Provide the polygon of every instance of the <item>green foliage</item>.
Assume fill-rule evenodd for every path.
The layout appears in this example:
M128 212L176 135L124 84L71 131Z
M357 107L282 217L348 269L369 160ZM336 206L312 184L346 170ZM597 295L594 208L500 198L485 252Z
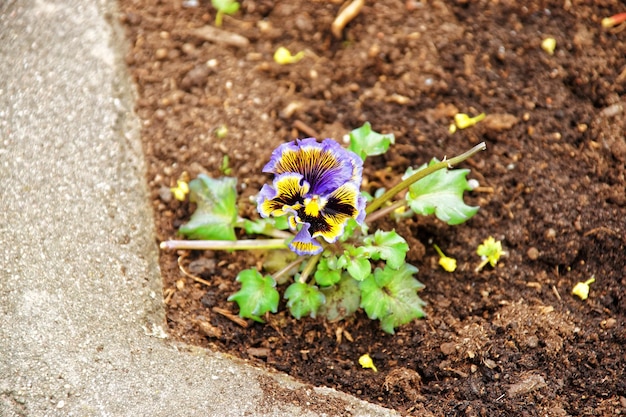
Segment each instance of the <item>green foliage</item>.
M190 195L189 200L198 205L189 222L179 228L180 233L192 239L213 240L236 240L235 230L235 223L237 219L236 194L236 178L224 177L215 180L201 173L197 178L189 182Z
M363 126L350 132L350 142L349 149L361 157L362 160L365 160L367 156L371 156L384 154L388 149L391 144L395 143L395 136L392 134L383 135L376 132L371 129L371 124L367 121Z
M272 236L275 230L285 230L289 228L287 216L283 216L281 217L277 217L265 218L257 219L253 221L248 219L243 219L243 227L247 235L253 235L255 234Z
M319 315L325 317L330 321L342 320L350 316L356 312L360 306L361 294L358 283L351 277L347 273L343 273L340 280L334 285L327 287L323 287L319 290L325 295L326 300L318 311Z
M388 266L394 269L398 269L404 262L406 254L409 249L409 247L404 238L403 238L394 231L388 232L377 230L373 236L367 236L363 241L365 250L368 251L372 260L377 260L381 259L385 260Z
M277 290L275 289L276 283L270 275L263 277L256 269L247 269L239 273L236 279L242 285L240 290L228 298L228 301L235 301L239 306L240 311L239 315L245 318L249 318L262 323L264 321L259 317L268 312L276 313L278 309L278 304L280 296Z
M211 0L212 5L217 11L215 22L216 26L221 26L223 17L224 14L231 15L235 14L240 8L240 4L235 0Z
M221 167L220 168L220 172L221 172L225 175L229 175L232 173L232 169L230 167L230 160L228 155L224 155L222 161Z
M393 334L395 328L425 315L421 307L425 304L416 293L423 288L423 284L413 278L413 274L417 273L417 267L404 263L398 270L387 266L383 269L377 268L373 274L360 283L361 297L361 306L365 311L370 319L380 319L382 329L386 332Z
M396 328L424 315L422 308L424 303L417 294L424 286L413 277L419 271L405 261L410 245L395 231L376 230L373 234L368 234L368 225L364 222L360 225L352 218L345 223L341 237L335 242L324 242L324 252L298 260L298 254L282 249L263 253L263 269L272 274L264 276L255 269L242 270L236 278L242 288L227 299L239 304L239 316L263 323L262 316L269 312L277 313L281 291L293 318L319 315L331 321L346 319L361 307L371 320L379 320L384 331L393 334ZM466 205L463 200L464 191L470 190L466 177L469 169L446 169L446 164L433 165L440 162L434 159L415 170L409 167L402 181L387 190L380 188L371 193L360 192L366 197L370 211L365 210L370 220L390 214L392 209L401 208L407 214L434 215L451 225L462 223L474 215L479 208ZM201 175L189 183L189 200L197 206L188 223L180 227L180 233L194 239L232 241L236 239L235 228L240 228L253 238L263 235L279 239L266 239L265 249L277 249L269 245L277 241L284 248L283 239L289 241L293 235L285 232L289 227L288 216L254 219L245 219L237 217L236 194L236 179L225 177L214 179ZM370 123L350 132L350 149L362 158L385 153L394 141L393 134L383 135L372 131ZM484 258L481 268L487 263L495 264L502 253L502 247L490 237L476 252ZM231 0L212 0L213 5L220 10L236 12L240 4ZM263 238L243 241L242 248L264 248L250 243L263 241ZM220 169L225 173L230 169L226 155ZM456 163L472 155L472 150L456 158ZM408 187L406 197L390 201ZM416 172L429 169L410 179ZM408 216L396 216L397 222Z
M337 257L333 255L328 255L325 257L321 258L317 266L316 271L314 277L317 284L323 287L331 286L339 282L341 278L341 268L338 263Z
M406 198L409 206L416 214L427 215L434 214L441 220L451 225L456 225L464 222L473 216L479 208L466 205L463 200L463 192L471 189L466 179L469 170L465 169L441 169L410 185ZM409 168L403 177L404 179L425 168L428 164L424 164L416 170ZM432 165L439 162L435 157L428 165Z
M309 315L314 318L319 308L325 301L325 297L316 286L309 285L299 282L294 282L285 290L284 298L288 300L287 305L293 317L299 319L304 316Z
M365 247L358 247L348 246L347 249L337 262L339 266L346 269L349 274L357 281L362 281L371 274L371 264L369 260L369 255Z

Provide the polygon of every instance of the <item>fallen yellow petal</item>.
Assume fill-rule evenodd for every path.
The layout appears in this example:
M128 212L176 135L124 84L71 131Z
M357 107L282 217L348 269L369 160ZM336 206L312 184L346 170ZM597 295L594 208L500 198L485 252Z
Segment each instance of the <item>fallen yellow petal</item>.
M546 52L551 55L553 55L556 47L556 39L549 37L543 40L541 44L542 49Z
M454 272L457 266L457 262L456 259L446 256L439 247L435 244L433 246L439 255L440 257L439 261L439 265L442 266L443 269L448 272Z
M578 282L574 287L572 291L572 294L577 296L582 300L586 300L588 297L590 289L590 283L591 285L594 281L595 283L595 278L593 276L592 278L584 282Z
M274 55L274 61L281 65L284 65L296 63L301 60L305 56L303 51L298 52L296 55L292 55L288 49L284 47L279 47L276 51Z
M359 358L359 363L363 368L367 368L371 369L375 372L377 372L377 369L373 362L372 358L370 357L369 353L366 353Z
M177 186L170 189L176 199L180 201L184 201L186 197L186 196L189 192L189 187L187 182L181 180L177 180Z
M485 118L487 114L482 113L475 117L471 117L466 114L462 113L457 113L454 117L455 126L459 129L464 129L472 126L476 124Z

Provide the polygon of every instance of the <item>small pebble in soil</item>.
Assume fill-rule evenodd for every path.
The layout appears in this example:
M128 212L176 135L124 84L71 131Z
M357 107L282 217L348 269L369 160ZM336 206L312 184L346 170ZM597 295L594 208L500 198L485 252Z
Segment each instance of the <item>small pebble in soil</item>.
M527 255L530 260L537 260L539 256L539 252L537 248L533 247L532 247L527 250Z

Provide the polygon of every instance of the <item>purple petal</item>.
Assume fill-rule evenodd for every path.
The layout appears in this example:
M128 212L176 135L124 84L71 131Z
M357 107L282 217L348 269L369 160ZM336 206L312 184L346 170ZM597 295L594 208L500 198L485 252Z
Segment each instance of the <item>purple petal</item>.
M317 240L312 238L311 234L309 233L309 229L310 225L307 223L303 223L301 230L297 233L295 237L289 245L289 248L294 252L299 255L314 255L318 254L322 252L323 248Z
M362 161L355 153L344 148L332 139L325 139L322 143L318 143L313 137L283 144L273 151L269 162L262 171L279 175L288 172L300 173L311 186L310 194L325 195L347 182L353 182L359 186L362 178Z

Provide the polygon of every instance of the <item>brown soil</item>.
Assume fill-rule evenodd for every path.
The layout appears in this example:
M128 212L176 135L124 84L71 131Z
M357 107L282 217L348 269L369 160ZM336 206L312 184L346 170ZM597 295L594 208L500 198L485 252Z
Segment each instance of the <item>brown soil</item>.
M417 166L433 158L455 155L484 140L488 149L464 164L482 186L466 198L482 210L467 223L452 228L432 218L416 218L394 226L412 245L409 261L418 267L428 317L399 328L395 335L385 334L361 312L348 321L333 323L308 318L297 321L284 313L273 315L265 325L249 322L244 329L219 311L237 314L237 306L225 299L239 288L234 279L239 270L262 264L256 253L183 253L182 266L211 284L204 285L180 273L176 253L161 253L169 332L175 339L217 349L287 373L312 384L335 388L410 415L526 416L613 415L626 413L626 140L626 31L602 29L600 19L626 10L612 0L582 1L370 1L336 40L329 29L342 4L331 0L243 0L240 12L225 19L222 29L249 39L239 46L205 40L197 28L213 25L214 11L207 0L200 0L198 7L183 7L181 1L121 0L120 18L127 28L130 46L126 59L138 86L137 112L143 123L142 133L159 241L175 238L177 227L189 219L190 206L172 199L168 190L185 170L192 178L202 171L219 178L223 155L229 155L232 174L239 180L241 214L256 217L255 205L249 201L270 178L260 172L276 145L297 137L337 138L369 120L376 131L396 134L397 142L385 156L368 158L364 174L367 190L390 185L409 165ZM495 267L475 273L477 245L490 235L502 241L509 255ZM450 134L447 128L456 112L493 115L476 126ZM271 59L279 45L307 54L298 64L280 66ZM432 242L460 262L454 274L440 269ZM572 286L593 276L597 279L586 302L571 294ZM357 358L369 351L380 372L360 368ZM541 41L553 36L558 44L553 56L541 50ZM220 141L213 132L224 124L229 134Z

